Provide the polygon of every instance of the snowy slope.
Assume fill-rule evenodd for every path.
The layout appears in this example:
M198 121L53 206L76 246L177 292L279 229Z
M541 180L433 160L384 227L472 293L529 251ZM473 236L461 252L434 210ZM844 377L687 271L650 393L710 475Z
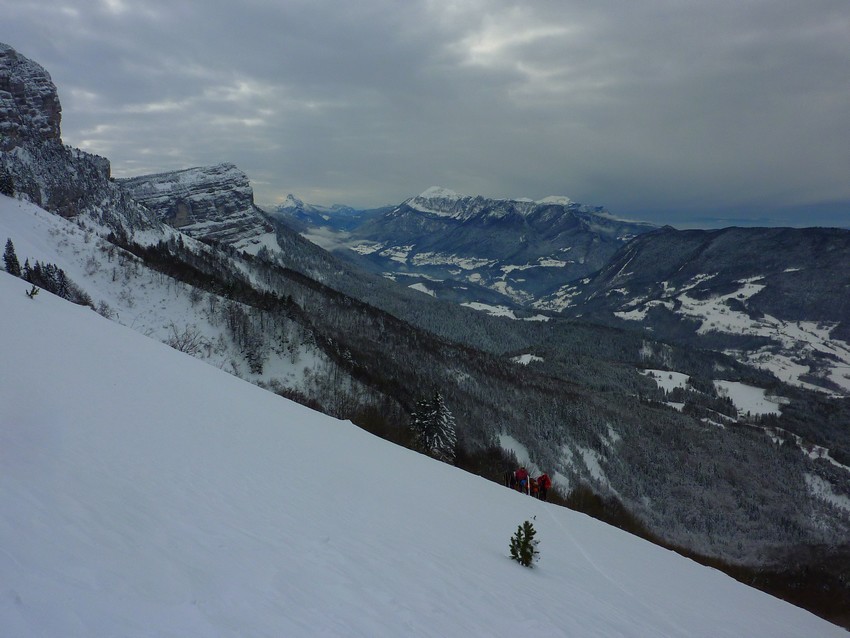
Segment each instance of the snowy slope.
M0 626L5 637L122 636L712 636L846 636L846 632L814 616L671 553L578 514L537 501L377 439L346 422L340 422L290 402L47 293L27 299L27 283L0 272L0 513ZM535 516L542 559L535 569L527 570L508 559L507 543L518 524Z
M306 369L320 368L325 363L325 356L314 347L300 344L293 356L271 352L262 374L254 374L241 362L242 356L227 334L226 329L210 309L210 304L222 304L224 300L154 271L116 251L114 246L71 221L50 213L33 204L0 195L0 245L11 239L20 263L38 261L56 264L90 295L95 305L106 309L103 313L118 322L164 343L185 330L195 331L208 347L199 349L196 355L210 364L254 382L276 382L285 387L303 388ZM151 233L149 238L138 232L134 238L141 243L155 243L169 236ZM166 227L163 232L178 236L178 231ZM181 236L188 243L196 243L187 236Z

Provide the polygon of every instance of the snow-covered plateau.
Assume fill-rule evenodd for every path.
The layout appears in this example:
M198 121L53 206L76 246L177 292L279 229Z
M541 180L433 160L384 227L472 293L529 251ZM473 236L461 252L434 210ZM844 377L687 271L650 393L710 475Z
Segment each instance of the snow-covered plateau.
M536 500L396 446L243 381L46 292L28 298L29 283L0 272L0 336L5 366L0 389L0 568L0 623L3 635L19 637L132 636L636 636L785 637L846 636L845 630L709 569L577 513ZM541 558L532 570L509 559L509 538L525 519L534 522Z

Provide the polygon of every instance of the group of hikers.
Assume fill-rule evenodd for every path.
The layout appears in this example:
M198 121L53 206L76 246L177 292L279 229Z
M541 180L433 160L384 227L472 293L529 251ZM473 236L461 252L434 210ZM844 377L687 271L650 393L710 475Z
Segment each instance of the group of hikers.
M505 485L510 488L543 500L547 500L548 492L552 484L550 478L545 472L536 478L530 476L525 467L521 466L516 471L509 471L505 473Z

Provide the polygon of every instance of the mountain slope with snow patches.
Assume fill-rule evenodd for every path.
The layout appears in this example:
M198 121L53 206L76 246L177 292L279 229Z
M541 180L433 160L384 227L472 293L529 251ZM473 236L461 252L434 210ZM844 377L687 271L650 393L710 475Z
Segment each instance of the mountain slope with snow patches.
M656 337L672 338L728 353L752 365L770 370L782 381L843 396L850 394L850 296L844 293L850 285L846 264L850 262L850 231L836 228L730 228L712 231L664 229L638 237L618 251L607 266L587 279L570 283L554 295L535 304L540 308L581 315L603 323L619 322L648 332Z
M29 300L27 283L0 272L0 336L6 371L0 384L0 573L4 574L0 610L3 631L15 636L336 636L511 636L524 633L552 636L845 636L846 631L706 568L581 515L534 500L393 445L244 382L44 292ZM541 558L535 569L527 570L508 559L508 539L526 518L537 527Z

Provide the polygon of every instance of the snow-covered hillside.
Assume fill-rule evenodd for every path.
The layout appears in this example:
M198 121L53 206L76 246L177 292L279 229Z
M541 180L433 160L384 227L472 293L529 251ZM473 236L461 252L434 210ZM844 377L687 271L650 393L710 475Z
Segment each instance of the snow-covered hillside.
M540 502L386 442L233 377L46 292L27 298L28 283L0 272L0 348L4 362L0 385L0 622L3 635L19 637L128 636L706 636L751 637L846 636L846 631L681 557L578 514ZM508 558L508 538L526 518L537 527L542 559L534 569L525 569Z
M194 354L208 363L256 383L265 383L289 388L304 389L305 371L321 369L327 358L315 347L291 336L286 348L269 348L267 361L261 374L251 371L219 316L227 302L224 298L195 288L148 268L144 263L102 239L98 234L29 203L0 195L0 244L11 238L21 266L27 261L57 264L73 282L82 287L102 314L141 333L166 343L194 341ZM136 233L135 240L147 244L175 236L201 251L207 248L174 230L165 226L160 234L154 231Z

